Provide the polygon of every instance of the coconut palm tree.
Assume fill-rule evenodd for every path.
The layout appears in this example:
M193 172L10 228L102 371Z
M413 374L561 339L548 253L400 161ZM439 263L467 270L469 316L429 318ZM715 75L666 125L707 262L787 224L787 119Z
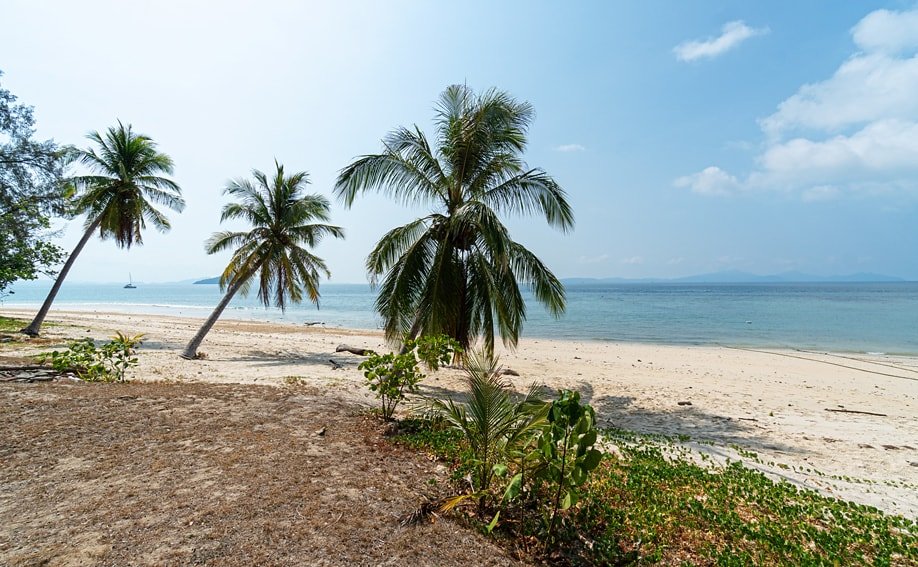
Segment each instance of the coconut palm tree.
M299 304L305 296L318 306L320 272L330 278L330 273L323 260L308 251L307 247L315 247L326 234L343 239L344 233L340 227L313 222L329 220L329 200L318 194L304 195L303 191L309 182L307 172L299 172L286 176L282 165L275 162L276 172L270 180L262 171L253 170L254 182L247 179L232 180L223 193L240 200L224 205L220 222L230 219L243 219L254 227L247 232L225 231L216 233L204 244L208 255L235 247L232 258L221 276L220 285L225 295L180 356L187 359L197 358L197 348L237 292L247 295L253 281L258 282L258 297L266 308L272 303L284 311L288 302Z
M566 308L563 285L534 254L513 240L498 215L503 214L540 214L550 225L566 232L574 227L573 213L559 184L542 169L528 167L521 158L526 146L526 134L533 117L532 106L494 89L477 96L467 86L453 85L443 91L436 109L436 146L435 150L419 127L394 129L383 141L383 153L361 156L341 171L334 191L350 207L359 193L378 190L406 204L430 207L431 213L385 234L367 258L367 267L372 285L383 275L375 306L383 319L387 338L393 342L426 334L447 334L466 348L476 337L483 336L485 349L492 353L496 326L505 345L516 346L526 309L518 282L530 285L536 298L556 317Z
M161 232L167 232L171 226L166 216L153 205L159 205L180 213L185 206L180 187L162 174L173 174L173 160L167 155L157 151L157 144L148 136L135 133L130 124L125 126L119 121L117 127L111 127L104 134L94 131L87 136L97 147L86 150L78 150L74 156L93 173L71 179L78 192L73 211L76 215L85 215L85 232L60 271L46 299L34 319L22 332L37 337L44 320L64 280L79 254L97 229L101 240L112 238L118 247L130 249L132 245L143 245L142 233L148 222Z

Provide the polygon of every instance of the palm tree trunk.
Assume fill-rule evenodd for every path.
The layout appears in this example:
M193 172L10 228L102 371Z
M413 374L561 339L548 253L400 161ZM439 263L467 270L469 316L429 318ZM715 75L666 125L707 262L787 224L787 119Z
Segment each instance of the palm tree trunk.
M231 284L226 293L214 310L193 338L189 342L180 356L185 359L192 360L197 359L197 349L201 344L203 340L226 308L235 294L241 287L241 282L235 284Z
M88 227L81 239L68 258L57 277L48 295L35 317L29 325L19 332L34 337L39 335L40 329L47 314L59 290L76 259L94 232L101 222L101 218L98 218Z

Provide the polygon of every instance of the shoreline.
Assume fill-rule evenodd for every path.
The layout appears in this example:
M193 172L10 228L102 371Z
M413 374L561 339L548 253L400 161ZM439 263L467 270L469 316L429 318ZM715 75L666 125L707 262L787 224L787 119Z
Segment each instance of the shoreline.
M716 346L684 346L523 338L515 352L499 348L502 364L520 374L507 379L515 390L524 390L535 381L554 391L561 388L576 389L596 409L599 425L689 440L683 444L698 452L712 452L720 459L742 460L772 477L911 518L918 517L918 366L918 357L808 353L782 349L751 349ZM337 398L370 407L377 405L357 367L363 358L334 351L340 343L387 352L381 331L300 326L292 323L220 319L200 348L208 357L198 361L180 360L178 352L201 324L199 319L105 312L53 311L44 332L51 340L87 336L101 340L117 331L147 334L130 379L253 384L284 386L291 377ZM442 369L421 381L421 395L438 397L461 396L464 391L462 372ZM25 344L21 347L0 349L0 355L29 355L49 347ZM0 315L28 317L31 313L3 308ZM735 448L758 455L759 464L746 458Z
M658 346L682 348L720 348L750 350L772 350L813 354L832 355L885 356L900 358L918 358L918 351L913 352L888 349L881 351L873 351L815 346L802 347L780 344L746 342L726 343L722 342L630 340L626 338L610 338L531 335L523 334L519 342L545 340L573 343L587 343L621 345ZM76 314L97 315L163 317L202 322L212 311L213 307L189 305L123 304L72 304L62 303L60 309L54 309L49 314L49 318L58 313L63 316ZM313 325L283 319L250 316L244 317L232 316L248 308L233 309L229 307L221 316L220 321L247 322L268 325L290 326L296 328L313 327L335 331L362 333L382 333L382 329L355 326L329 325L323 322ZM8 305L0 304L0 316L5 314L18 318L31 318L41 305L28 303ZM132 305L161 308L157 310L129 310L109 309L119 305ZM199 311L195 315L183 313L184 309ZM316 311L316 319L321 318L321 313ZM84 308L78 305L94 306Z

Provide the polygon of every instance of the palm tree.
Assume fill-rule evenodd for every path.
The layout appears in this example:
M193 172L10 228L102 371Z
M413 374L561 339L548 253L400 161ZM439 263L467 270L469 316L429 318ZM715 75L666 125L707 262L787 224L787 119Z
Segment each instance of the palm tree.
M464 364L469 393L466 402L457 403L453 399L432 401L431 405L434 412L444 418L453 429L461 433L475 457L471 478L473 492L487 491L495 474L493 466L522 458L538 427L545 422L550 404L541 400L545 390L534 383L522 400L514 401L510 387L502 377L498 359L487 353L473 350L466 354Z
M309 252L305 247L315 247L326 234L343 239L344 233L340 227L313 222L329 220L329 200L318 194L304 195L303 191L309 182L307 172L299 172L285 177L283 166L275 162L276 172L271 180L261 171L253 170L254 182L247 179L232 180L223 192L240 200L224 206L220 220L239 219L247 221L254 227L247 232L227 231L215 233L205 244L206 253L211 254L235 247L232 258L221 276L220 285L225 295L180 356L187 359L196 359L198 347L236 293L247 294L254 279L258 281L258 297L266 308L272 303L284 311L288 302L299 304L305 295L318 306L320 271L330 278L330 273L323 260Z
M97 228L101 239L112 238L118 247L130 249L132 245L143 245L142 232L148 222L161 232L167 232L171 227L168 218L153 205L163 206L180 213L185 207L180 188L175 182L160 175L173 173L173 161L168 155L158 152L156 143L148 136L133 132L131 124L125 126L119 121L118 126L109 128L103 135L94 130L87 137L98 147L76 151L75 157L94 174L74 177L72 182L79 192L75 202L74 214L85 214L85 232L63 266L41 308L31 323L20 332L37 337L44 320L63 282L76 259Z
M360 157L341 171L334 191L350 207L358 193L376 189L407 204L431 207L431 214L385 233L367 259L367 267L372 285L384 274L375 306L383 318L386 336L392 342L429 334L447 334L466 348L476 337L483 336L486 352L493 352L495 325L505 345L516 346L526 310L518 281L529 285L540 302L556 317L565 311L565 296L562 284L534 254L512 239L498 214L542 214L550 225L565 231L573 229L574 216L561 186L542 169L528 167L521 158L526 146L526 134L533 117L532 106L494 89L477 96L467 86L453 85L443 91L436 109L436 150L432 147L419 127L394 129L383 141L383 153Z

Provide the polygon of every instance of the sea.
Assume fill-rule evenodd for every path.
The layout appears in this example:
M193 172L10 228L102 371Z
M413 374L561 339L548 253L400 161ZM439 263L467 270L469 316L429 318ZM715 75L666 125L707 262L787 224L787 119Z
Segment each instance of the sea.
M781 348L898 355L918 355L918 282L887 283L825 283L687 284L665 283L579 284L566 286L567 310L559 319L551 316L527 293L527 316L522 333L524 338L611 341L682 345L719 345L758 348ZM136 283L137 289L124 289L123 284L64 283L52 309L158 314L205 319L222 296L218 285ZM235 298L222 316L226 318L302 324L320 323L329 328L378 329L382 323L374 311L375 292L367 285L323 283L319 308L311 304L288 307L286 311L261 306L253 295ZM0 300L0 308L38 308L50 287L49 281L15 283L10 294Z

